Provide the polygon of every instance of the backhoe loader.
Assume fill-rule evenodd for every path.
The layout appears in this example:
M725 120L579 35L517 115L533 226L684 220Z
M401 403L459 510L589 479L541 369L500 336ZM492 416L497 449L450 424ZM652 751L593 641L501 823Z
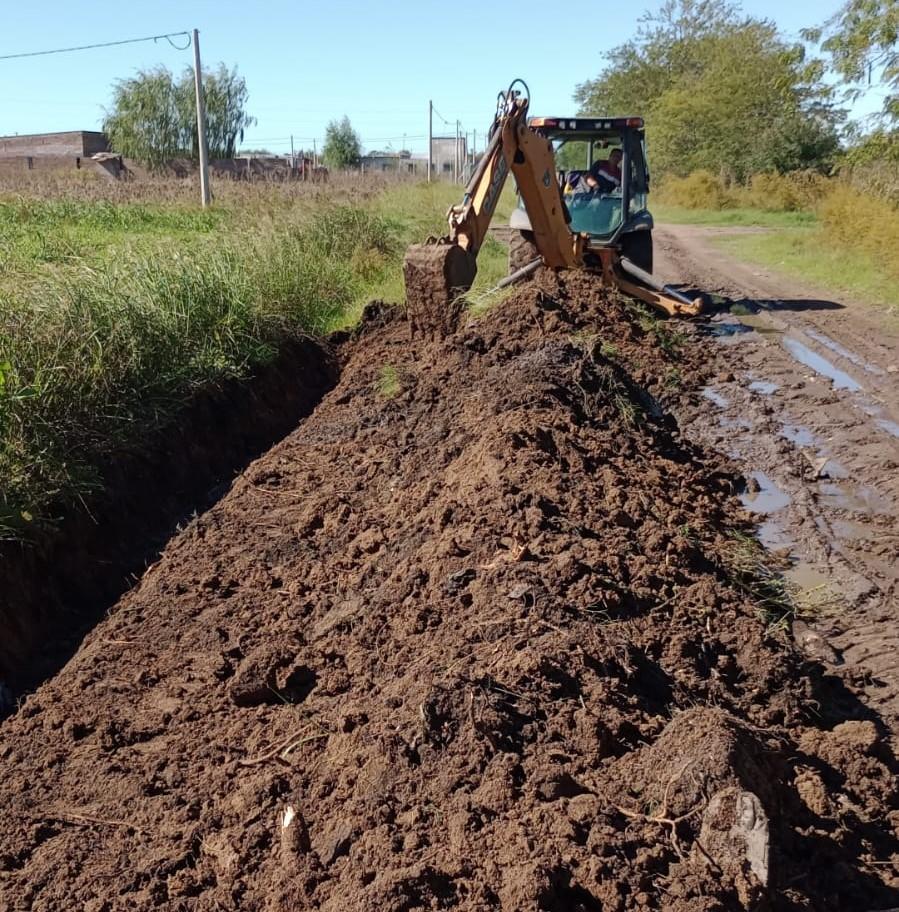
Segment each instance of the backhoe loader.
M643 149L643 122L641 118L528 118L529 91L520 79L498 95L497 110L485 151L465 189L462 202L449 208L449 234L408 248L403 264L408 312L414 330L442 334L453 331L462 308L461 296L470 289L476 275L478 252L484 242L509 172L514 176L521 204L511 218L510 274L500 285L520 281L542 265L555 269L584 269L600 274L604 283L640 299L668 315L699 315L703 300L692 299L652 278L651 216L646 208L648 176ZM621 151L620 178L617 184L597 182L593 166L595 153L613 146Z

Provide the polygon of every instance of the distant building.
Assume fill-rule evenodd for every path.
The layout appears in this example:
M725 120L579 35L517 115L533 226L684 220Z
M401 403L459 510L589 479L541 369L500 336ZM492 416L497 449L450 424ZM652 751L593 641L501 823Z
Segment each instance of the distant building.
M428 164L427 153L415 154L403 151L373 151L363 156L361 160L362 169L367 173L396 173L423 177L427 174ZM471 172L470 152L465 136L459 137L458 144L455 136L433 138L431 148L433 177L445 180L452 180L456 170L456 156L459 155L459 165L464 176Z
M432 168L434 173L441 178L451 180L455 172L457 153L459 157L460 165L464 170L465 165L468 160L468 149L466 136L462 136L458 139L454 136L433 137L431 145Z
M0 173L9 174L25 171L62 172L72 169L86 168L109 177L120 177L125 170L122 158L110 152L107 137L100 131L66 131L64 132L7 136L0 137Z
M365 173L375 172L408 174L415 174L420 171L417 162L409 151L403 150L399 151L373 151L361 157L361 167Z
M87 158L95 154L109 151L109 144L105 133L94 131L67 131L63 132L8 136L0 137L0 158L47 157L45 156Z

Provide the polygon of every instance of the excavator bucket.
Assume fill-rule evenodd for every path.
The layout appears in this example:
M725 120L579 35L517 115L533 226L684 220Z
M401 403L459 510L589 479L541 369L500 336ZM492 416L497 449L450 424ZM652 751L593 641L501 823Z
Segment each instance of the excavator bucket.
M407 309L413 333L422 335L443 337L455 331L463 308L461 296L470 289L476 274L476 258L461 246L439 239L408 247L403 264Z

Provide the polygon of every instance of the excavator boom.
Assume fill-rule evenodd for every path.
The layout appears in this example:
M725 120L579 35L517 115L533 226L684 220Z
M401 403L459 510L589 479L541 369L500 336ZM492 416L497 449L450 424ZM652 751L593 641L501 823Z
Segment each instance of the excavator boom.
M556 165L552 142L527 124L528 100L525 84L517 79L506 92L499 95L496 117L490 131L487 148L464 191L463 200L448 211L449 234L409 248L403 261L408 314L414 332L445 335L455 330L462 307L461 296L470 289L477 273L477 255L486 237L508 174L512 173L529 218L535 245L545 266L557 269L585 268L585 251L593 251L590 255L606 281L669 313L696 314L702 306L649 279L655 293L628 280L620 271L621 265L631 271L632 264L620 260L612 247L603 247L598 253L590 246L589 235L572 232L556 173ZM515 88L519 83L524 91Z
M470 288L476 275L478 253L485 239L508 175L512 173L530 216L537 246L546 265L555 268L577 268L583 265L584 238L571 232L567 224L564 205L555 175L555 163L551 143L527 126L528 99L515 90L514 86L501 95L486 151L465 189L462 202L448 212L449 234L441 238L429 238L427 243L410 247L404 260L404 275L409 315L414 329L443 334L453 329L461 309L460 296Z

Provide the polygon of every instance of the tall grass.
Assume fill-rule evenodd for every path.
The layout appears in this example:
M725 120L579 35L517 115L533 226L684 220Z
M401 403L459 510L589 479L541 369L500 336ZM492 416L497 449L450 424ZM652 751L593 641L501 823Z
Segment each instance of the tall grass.
M768 212L811 212L830 190L833 181L814 171L798 171L785 174L771 172L752 175L747 184L735 184L707 171L699 170L683 178L673 177L664 182L655 196L656 200L668 205L689 209L707 209L714 210L751 209Z
M380 212L362 192L353 203L278 194L279 188L261 187L256 194L241 187L240 205L225 204L205 213L178 200L160 204L99 199L45 199L21 194L0 199L0 537L23 537L103 482L96 472L97 455L135 444L171 418L198 389L248 375L273 358L288 338L303 334L321 334L349 322L373 290L397 274L410 229L386 207ZM336 198L352 198L352 189Z
M882 161L847 166L839 177L827 178L812 172L796 172L789 174L761 174L753 176L746 186L729 185L713 174L700 171L683 178L669 179L656 197L668 205L667 217L673 221L680 212L686 222L715 224L757 224L785 228L806 224L812 228L812 234L795 238L799 247L838 256L837 263L844 262L847 252L854 254L855 271L865 270L877 274L868 278L899 278L899 173L896 162ZM846 276L854 280L845 284L863 287L887 284L875 281L859 282L859 276ZM784 253L784 243L768 244L779 256ZM813 278L818 279L829 274L816 266ZM766 242L755 243L758 253L763 254Z
M835 185L817 208L824 235L835 249L847 248L867 255L884 271L895 279L899 278L899 204L861 192L847 182Z

